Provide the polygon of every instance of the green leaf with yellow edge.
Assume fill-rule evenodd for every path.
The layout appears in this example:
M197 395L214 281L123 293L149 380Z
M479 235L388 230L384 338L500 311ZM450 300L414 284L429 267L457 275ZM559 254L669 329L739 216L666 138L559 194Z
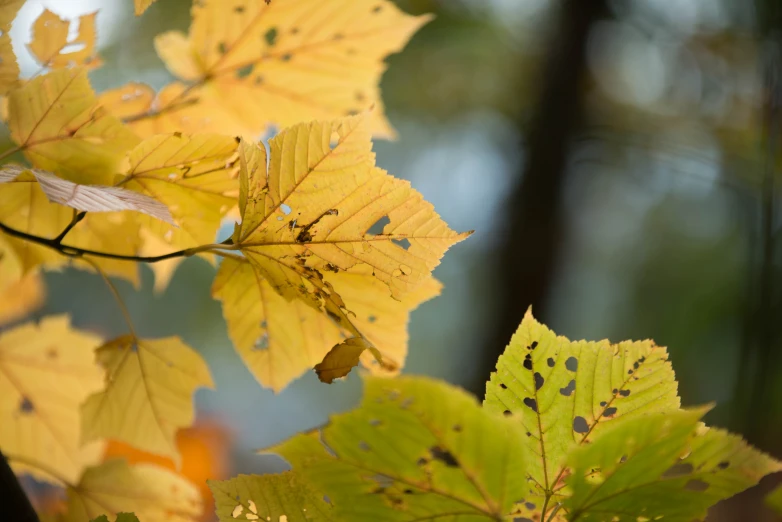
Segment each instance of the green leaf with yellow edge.
M179 463L181 458L176 445L175 436L178 430L191 425L195 415L192 397L197 387L213 387L208 367L200 356L177 337L149 340L127 335L110 341L97 350L98 361L106 369L105 389L89 397L82 407L82 439L86 441L102 438L113 438L127 443L144 451L165 456Z
M598 521L635 522L639 519L684 522L704 519L708 508L719 501L755 485L766 474L782 470L782 464L749 446L739 437L720 430L703 426L699 421L706 410L702 409L659 413L617 421L590 444L576 449L567 459L573 474L567 483L573 494L563 502L569 521Z
M78 32L73 39L69 39L71 22L64 20L48 9L44 9L32 26L32 40L27 47L42 67L55 69L82 65L90 69L98 67L103 63L97 55L95 21L97 13L92 13L79 17Z
M480 407L472 396L447 384L425 378L402 377L394 379L366 377L364 397L360 407L349 413L334 416L329 424L318 433L297 436L271 449L287 460L298 474L319 491L326 494L335 507L335 518L342 521L391 520L413 520L464 521L501 520L526 490L526 465L522 448L518 443L525 435L518 422L491 413Z
M50 202L49 198L35 178L30 173L22 173L14 182L0 183L0 220L3 224L29 234L51 239L56 237L67 227L74 217L74 210L62 205ZM111 212L100 214L89 214L74 227L63 240L64 245L124 255L137 255L141 247L138 223L132 219L133 214L125 212ZM68 263L70 259L47 247L7 236L7 241L14 249L25 272L39 265L43 265L47 268L56 268ZM95 262L107 273L124 278L137 285L139 281L138 267L132 262L95 257ZM82 260L73 259L75 266L83 269L94 270L91 266Z
M571 341L554 333L536 321L529 310L505 351L498 361L496 370L487 384L484 406L489 411L514 415L525 431L521 444L524 449L530 480L530 491L523 496L540 509L547 492L557 489L570 471L565 462L566 457L574 448L597 439L603 429L610 426L616 419L677 410L680 405L675 378L666 350L650 341L612 343L606 342Z
M95 95L91 88L84 68L69 69L59 69L31 80L22 87L11 92L8 97L9 126L11 136L34 166L56 173L77 183L112 185L125 153L139 142L137 136L97 104Z
M293 471L274 475L241 475L225 481L207 481L214 496L217 516L220 522L233 522L237 520L247 520L299 522L307 522L314 521L321 522L336 521L332 506L323 499L323 495L317 493L297 476Z
M66 513L60 516L59 522L84 522L105 514L110 518L117 516L118 522L125 522L126 518L119 518L118 513L133 513L141 522L195 522L201 519L202 501L198 488L181 476L169 470L153 464L141 464L129 465L125 460L114 459L86 470L78 484L70 485L67 489L68 502Z
M416 17L405 14L389 0L311 0L262 2L255 0L204 0L193 5L190 33L171 32L160 35L155 42L158 53L173 74L184 81L195 82L195 87L169 105L171 110L163 103L163 121L175 125L162 131L200 131L208 129L223 133L256 136L260 135L268 124L286 126L311 119L331 119L361 112L374 106L370 127L377 136L394 137L394 132L383 113L378 83L387 66L383 61L389 54L400 51L414 33L432 17L425 15ZM236 127L227 117L209 121L204 116L219 111L233 114L238 121ZM184 97L196 103L175 105Z
M775 489L767 496L765 500L766 504L774 510L778 514L782 517L782 484Z
M104 445L97 443L82 447L80 436L80 405L88 396L102 387L101 369L94 362L93 350L100 341L95 335L71 329L67 316L53 316L43 319L39 324L27 323L0 334L0 419L0 447L11 460L12 466L17 473L30 473L42 480L76 482L85 466L97 462L101 456Z
M394 178L375 166L367 120L361 116L333 122L313 122L286 129L270 141L269 164L263 146L242 142L239 152L240 182L239 205L242 221L235 226L232 248L240 250L252 268L258 284L265 282L287 300L300 299L315 310L332 318L347 336L361 340L338 345L318 374L328 382L347 373L366 347L377 358L382 359L380 352L350 318L366 302L356 302L356 310L339 293L338 286L349 287L356 284L330 275L355 274L370 282L363 286L381 303L393 299L403 302L406 312L433 294L431 273L447 249L470 234L454 233L408 182ZM258 329L244 326L245 319L239 319L242 342L240 350L248 350L255 341L244 334ZM239 306L223 295L224 313L231 324ZM221 267L217 279L221 288L235 268L229 264ZM389 222L379 235L367 231L385 217ZM406 313L397 313L395 322L406 322ZM396 340L390 352L403 352ZM373 314L370 308L361 314L368 319ZM246 269L241 279L252 282ZM335 133L337 142L331 147L331 139ZM255 321L264 321L255 311ZM422 287L427 289L419 295L415 292Z
M229 258L224 260L212 289L213 296L222 301L229 334L238 353L261 385L280 391L292 381L321 361L335 344L340 343L349 332L341 332L339 327L326 313L316 310L301 300L288 301L276 292L268 282L259 277L247 261ZM410 312L421 303L437 295L441 286L433 277L400 301L389 298L387 286L369 274L342 273L326 273L325 280L350 303L351 320L382 355L385 364L382 368L372 356L365 355L362 363L373 371L386 372L389 366L399 370L403 365L407 350L407 326Z

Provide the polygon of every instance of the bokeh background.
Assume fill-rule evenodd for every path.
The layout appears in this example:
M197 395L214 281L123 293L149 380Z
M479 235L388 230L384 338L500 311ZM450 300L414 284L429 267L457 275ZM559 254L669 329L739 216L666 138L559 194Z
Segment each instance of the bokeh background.
M556 331L573 339L653 339L669 348L685 406L716 402L706 421L738 432L778 458L782 457L782 274L779 211L782 110L782 6L774 0L398 0L406 12L437 14L400 55L391 56L382 86L389 117L401 138L376 144L379 165L413 184L455 230L476 230L472 237L451 250L434 274L446 284L442 295L412 314L410 352L405 372L439 377L481 395L494 364L527 308ZM184 261L165 293L154 294L152 273L144 266L141 289L118 282L141 336L179 335L208 359L217 389L197 392L198 424L179 437L193 476L219 477L284 470L282 461L253 451L325 422L330 414L351 408L360 399L361 383L355 372L346 381L326 386L311 372L277 395L258 386L231 347L219 304L208 296L215 269L200 258ZM29 26L45 5L60 15L74 17L98 9L99 47L106 64L90 75L97 91L140 80L158 88L171 79L153 50L152 37L168 29L188 30L190 1L160 0L141 18L133 18L130 0L28 0L11 32L25 74L37 71L25 48ZM69 312L75 325L110 336L126 331L120 313L101 279L88 273L71 270L47 275L49 302L36 316ZM713 508L710 520L774 520L759 500L780 478L769 477L758 488Z

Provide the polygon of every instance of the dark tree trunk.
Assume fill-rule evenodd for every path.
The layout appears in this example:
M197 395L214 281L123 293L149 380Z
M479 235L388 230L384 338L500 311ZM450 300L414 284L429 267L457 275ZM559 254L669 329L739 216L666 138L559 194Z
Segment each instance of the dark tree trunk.
M30 502L4 456L0 452L0 519L16 522L40 522Z
M562 205L562 195L566 182L569 151L572 140L583 124L585 99L584 94L587 77L586 51L590 28L607 13L607 0L563 0L559 8L557 24L551 35L539 96L528 124L518 122L526 139L526 160L508 200L506 213L507 231L498 252L498 263L494 271L497 312L481 358L479 380L471 387L479 396L483 395L485 382L529 306L533 306L536 316L543 321L547 319L546 300L557 270L565 227Z

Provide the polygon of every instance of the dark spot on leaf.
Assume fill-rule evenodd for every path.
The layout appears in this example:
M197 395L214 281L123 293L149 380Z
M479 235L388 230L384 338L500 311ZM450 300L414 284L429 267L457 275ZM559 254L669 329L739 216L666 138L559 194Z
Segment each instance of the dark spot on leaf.
M290 33L295 35L299 33L299 29L298 27L294 27L290 29Z
M331 504L330 498L326 495L323 496L323 501L329 504Z
M507 387L504 383L500 383L500 387L503 389L507 389Z
M605 417L609 417L616 414L617 410L617 408L615 407L609 407L611 408L606 408L602 415Z
M589 427L585 418L580 416L575 416L573 423L573 430L577 433L585 434L589 432Z
M552 358L548 358L547 361L548 366L550 367L554 367L555 363L555 360Z
M462 432L462 428L461 426L457 424L452 427L453 431L458 433Z
M672 466L662 474L662 478L671 478L691 474L694 470L693 464L684 462L686 463L678 463Z
M443 462L446 466L451 467L458 467L458 462L454 456L451 452L442 448L438 446L435 446L429 449L433 459Z
M633 370L631 369L629 370L628 371L628 375L632 375L633 374Z
M358 444L359 448L364 451L370 451L371 448L370 447L365 441L360 441Z
M292 59L292 55L289 53L288 53L281 56L281 60L284 62L287 62L291 60Z
M627 397L630 395L631 391L629 390L620 390L619 393L622 397Z
M531 432L527 431L529 432L526 432L526 435L529 437L532 435Z
M574 357L570 357L566 360L565 365L566 369L573 372L577 371L578 365L578 360Z
M33 404L28 397L23 396L21 402L20 400L19 409L20 413L27 414L34 413L35 409Z
M536 372L535 371L534 378L536 390L540 390L541 388L544 384L545 380L540 373Z
M533 341L527 348L529 350L534 350L538 346L538 342L537 341Z
M264 39L268 46L274 46L278 35L277 27L271 27L264 35Z
M417 464L418 466L422 466L426 465L429 461L428 459L422 457L418 459Z
M528 510L534 510L536 507L537 506L533 503L531 502L527 502L526 501L525 506Z
M237 6L233 9L235 13L240 14L244 13L245 9L244 6Z
M618 391L616 388L612 390L612 392L615 396L618 392Z
M237 69L235 74L238 79L242 79L247 77L250 76L253 70L254 66L254 64L250 64L241 68Z
M409 495L414 493L413 489L407 488L403 490L404 495L405 494L407 494Z
M370 11L374 14L377 14L381 12L382 10L382 6L379 5L375 7Z
M511 416L512 414L513 413L509 410L504 410L503 415L506 416Z
M565 396L569 396L574 392L575 388L575 381L571 380L565 388L560 388L560 393Z
M376 316L372 315L371 314L368 318L368 322L370 323L374 323L377 319Z
M224 54L226 53L227 49L225 42L220 42L218 45L217 49L219 53Z
M378 487L371 491L372 494L382 494L385 492L386 488L382 487Z
M344 38L344 34L340 33L336 33L333 35L333 39L336 41L341 40Z
M379 426L383 424L381 420L377 419L371 419L370 418L369 423L371 426Z
M728 468L730 464L729 463L728 461L722 461L716 466L721 470L723 470Z
M523 367L526 369L531 371L533 367L533 362L532 364L531 356L528 354L525 359L523 363Z
M534 522L533 520L525 517L514 517L512 520L512 522Z
M535 399L527 397L529 398L523 398L523 403L535 412L537 413L537 404Z
M623 455L618 462L623 463L627 461L627 455Z
M606 401L602 401L598 404L602 407L603 407L607 406L607 402Z
M706 491L709 488L710 484L704 481L697 479L691 479L685 484L684 488L691 491L700 492Z

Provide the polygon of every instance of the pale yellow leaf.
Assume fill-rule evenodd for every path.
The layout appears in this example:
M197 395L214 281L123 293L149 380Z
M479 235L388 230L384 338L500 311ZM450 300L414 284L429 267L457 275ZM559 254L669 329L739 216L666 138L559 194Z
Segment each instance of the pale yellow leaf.
M181 476L169 470L153 464L141 464L129 465L123 460L111 460L97 466L87 469L79 482L67 488L68 501L67 512L60 517L59 522L86 522L104 514L113 519L119 512L133 512L141 522L194 522L200 519L203 508L203 504L198 488Z
M50 239L58 236L72 220L74 213L73 209L51 202L33 176L23 172L13 183L0 183L0 220L5 225L26 233ZM131 217L135 214L110 212L103 214L89 214L73 228L63 241L64 245L124 255L137 255L141 245L138 225ZM39 265L49 268L56 268L67 263L68 258L49 248L29 242L9 237L8 242L13 246L25 272ZM132 262L100 258L94 258L101 268L110 274L122 277L138 285L138 267ZM93 270L88 264L77 260L77 267ZM8 168L0 172L9 172Z
M3 32L0 27L0 95L5 95L18 84L20 70L13 50L10 36L7 32Z
M168 457L179 464L180 456L175 441L176 431L192 424L194 417L193 394L198 387L212 387L213 383L205 362L195 351L176 337L151 340L141 339L128 335L112 340L97 350L97 358L106 370L105 389L89 397L82 407L82 435L84 441L102 438L111 438L123 441L139 449Z
M145 12L146 10L155 0L134 0L135 13L137 17Z
M83 65L89 68L95 68L102 64L95 47L96 41L95 20L97 13L86 14L79 18L78 31L76 37L71 40L68 39L71 22L62 19L50 10L46 9L35 21L32 28L32 41L28 44L28 48L42 66L55 69L79 65Z
M5 165L0 168L0 183L10 181L25 172L29 172L38 182L40 186L51 202L67 206L80 211L91 212L106 212L128 210L140 212L151 216L163 221L173 224L173 219L167 207L151 197L124 188L98 185L85 185L75 183L39 169L25 169L17 165Z
M98 96L98 103L116 117L122 119L132 117L146 112L150 109L155 98L155 91L147 85L142 83L131 82L121 87L104 91Z
M197 246L214 241L222 217L235 204L238 187L236 159L238 141L231 137L212 134L200 134L189 136L177 133L169 135L157 135L142 142L129 153L122 186L146 194L163 203L169 208L179 228L172 227L163 223L151 221L145 225L169 244L182 248Z
M4 237L0 237L0 325L17 320L42 306L45 296L45 286L39 272L32 272L24 273L24 269L13 247L8 243Z
M88 395L100 389L102 384L101 370L94 362L93 350L100 341L96 336L71 329L67 316L53 316L42 320L39 325L28 323L3 333L0 337L0 405L2 421L0 425L0 448L12 461L14 469L18 472L29 472L42 479L76 482L84 466L97 462L102 452L102 443L96 443L82 447L80 436L80 405ZM41 472L36 463L42 464L56 476Z
M378 84L385 67L384 58L402 48L416 30L429 20L429 16L413 17L402 12L389 0L311 0L262 2L257 0L204 0L193 4L190 35L166 33L156 39L156 48L171 72L184 80L199 80L190 94L200 98L202 92L210 90L205 97L218 102L226 110L251 125L252 135L259 136L269 124L285 126L315 118L330 119L360 112L374 106L370 128L378 136L392 137L394 133L383 114ZM244 135L244 131L227 125L213 128L217 132ZM181 121L185 126L178 130L193 130L188 121ZM220 119L217 123L230 124L228 120Z
M78 183L114 185L114 173L119 173L121 161L127 151L138 143L138 138L105 110L97 105L95 97L83 68L70 69L59 69L33 79L23 86L9 94L9 126L12 138L24 151L28 159L37 167L53 172Z

